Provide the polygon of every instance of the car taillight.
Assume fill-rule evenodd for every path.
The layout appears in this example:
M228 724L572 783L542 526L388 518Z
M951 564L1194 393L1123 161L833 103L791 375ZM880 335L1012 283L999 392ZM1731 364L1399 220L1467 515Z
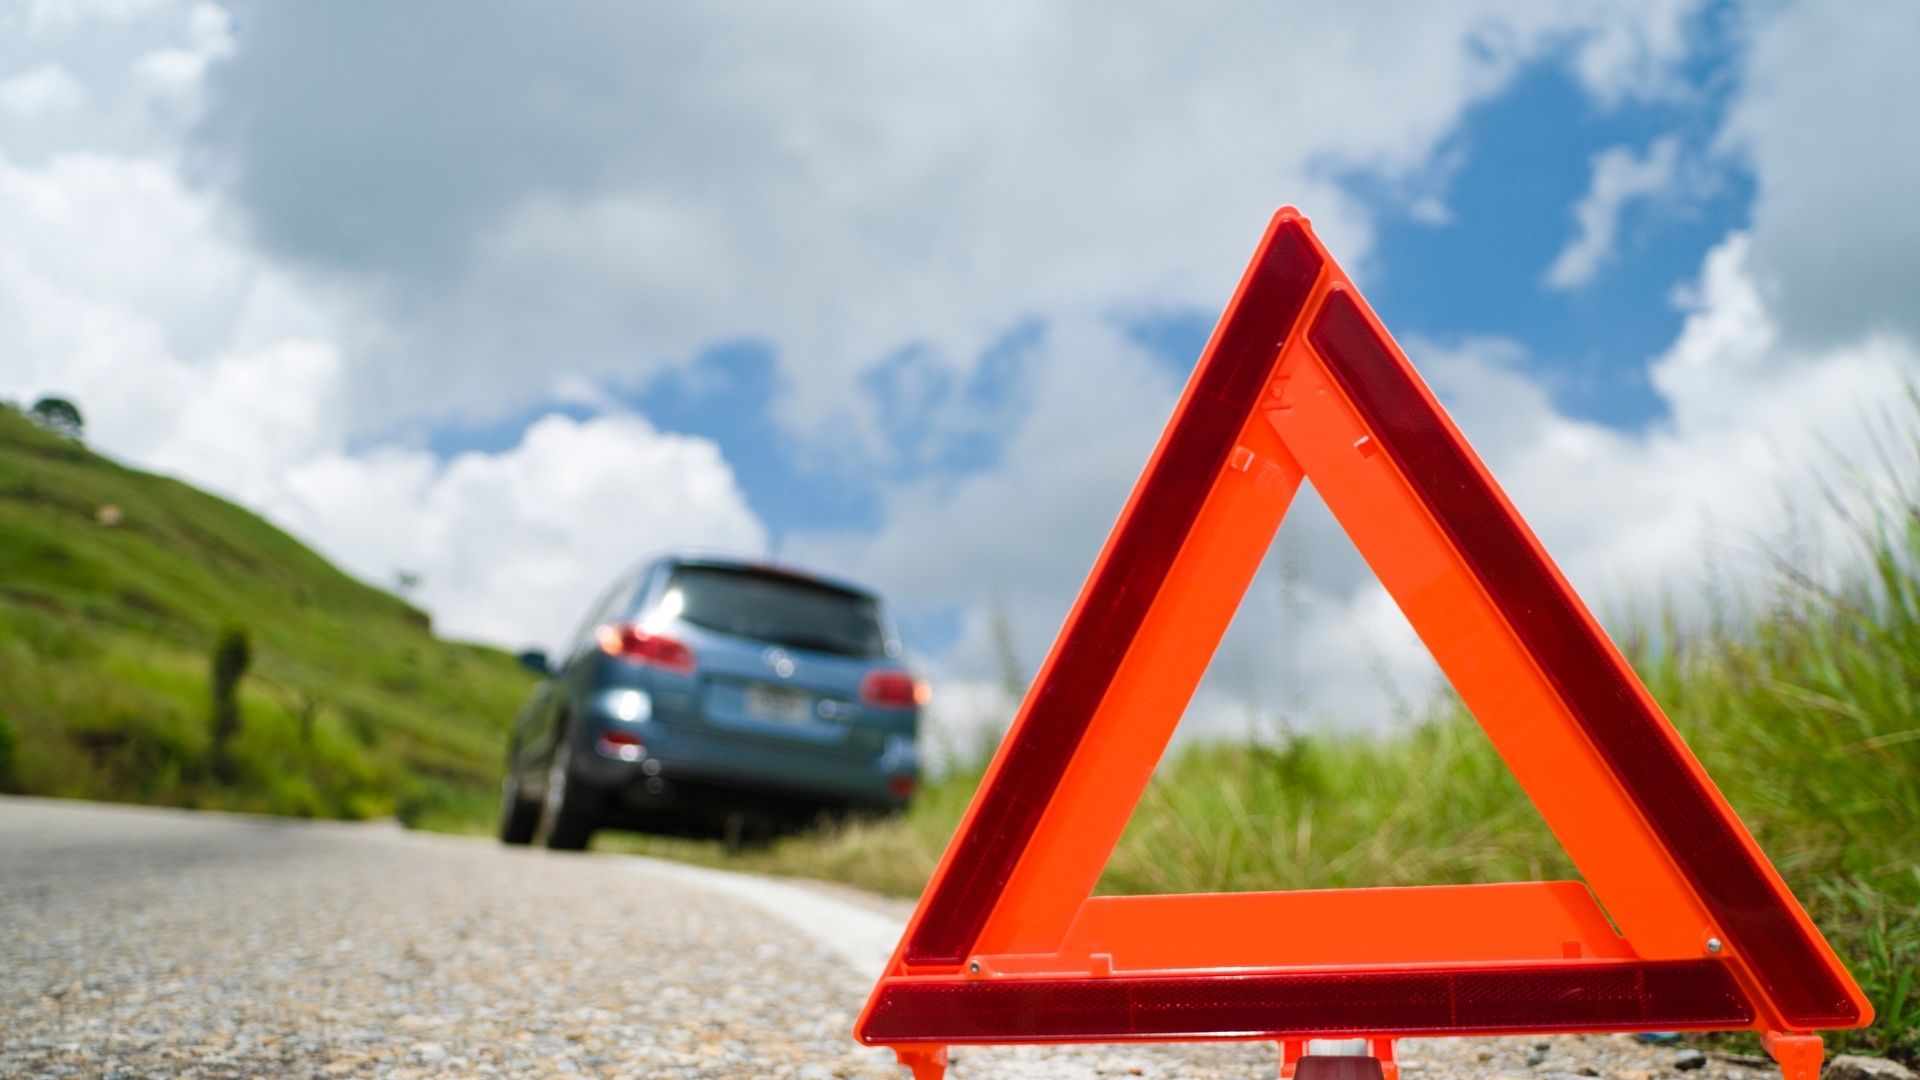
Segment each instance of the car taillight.
M697 666L693 651L675 638L647 632L632 624L617 624L600 627L597 635L600 648L609 655L679 674L692 674Z
M639 761L645 758L645 745L638 737L630 733L615 731L601 734L597 741L597 748L600 753L626 761Z
M889 779L889 790L896 798L905 799L912 797L917 785L916 779L911 776L896 776Z
M928 696L927 687L905 670L874 670L865 676L858 695L862 704L890 708L912 708L925 702Z

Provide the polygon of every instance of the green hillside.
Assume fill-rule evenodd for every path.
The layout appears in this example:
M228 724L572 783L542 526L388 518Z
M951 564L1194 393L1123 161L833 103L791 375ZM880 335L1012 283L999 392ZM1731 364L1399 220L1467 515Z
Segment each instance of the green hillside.
M485 819L498 775L503 733L530 680L503 652L434 638L425 614L346 575L284 532L232 504L174 480L125 468L0 408L0 791L325 817L400 816L430 825ZM244 631L252 660L238 688L239 727L220 754L212 743L211 654L223 631Z

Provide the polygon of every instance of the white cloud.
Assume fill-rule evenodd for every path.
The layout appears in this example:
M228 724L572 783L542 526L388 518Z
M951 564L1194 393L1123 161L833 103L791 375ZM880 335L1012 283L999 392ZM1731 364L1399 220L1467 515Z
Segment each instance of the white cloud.
M1652 381L1672 410L1669 419L1636 436L1566 418L1526 393L1476 393L1474 399L1499 405L1462 408L1464 430L1480 426L1503 432L1508 448L1493 459L1494 468L1574 580L1601 606L1669 601L1683 618L1702 617L1707 600L1696 585L1709 566L1734 598L1751 597L1771 579L1771 560L1789 550L1790 529L1824 517L1825 483L1847 462L1870 461L1876 420L1903 401L1907 382L1920 373L1920 354L1911 342L1870 332L1832 348L1807 352L1782 341L1776 315L1761 304L1748 236L1735 233L1710 254L1680 338L1652 367Z
M187 13L185 44L151 50L138 57L133 64L133 77L142 91L157 102L184 103L191 107L198 105L203 80L209 65L232 55L236 46L231 15L226 9L207 0L198 0Z
M557 646L601 588L646 556L674 548L720 549L749 554L765 550L765 531L746 504L718 447L710 440L660 433L639 416L613 415L582 421L552 414L530 425L518 445L496 453L468 452L443 461L426 451L386 448L353 454L337 453L291 464L265 504L273 514L370 581L389 583L400 569L423 574L416 599L433 612L440 632L508 645Z
M1868 0L1857 4L1764 5L1748 15L1751 46L1721 145L1748 158L1760 183L1753 210L1754 275L1766 301L1780 319L1784 335L1813 347L1844 341L1864 329L1894 330L1911 340L1920 337L1920 213L1913 209L1913 193L1920 188L1920 155L1911 136L1914 102L1920 102L1920 65L1912 61L1912 43L1920 40L1920 6L1903 0Z
M1022 629L1033 629L1059 619L1058 600L1071 594L1091 563L1179 388L1180 380L1101 319L1081 317L1055 320L1026 374L1035 411L1001 447L1002 467L935 485L917 485L897 490L886 511L893 526L877 536L796 537L790 550L800 559L857 567L899 604L929 605L957 600L982 605L996 595Z
M1664 0L1646 5L1631 18L1603 22L1577 46L1572 64L1586 90L1607 108L1631 99L1668 99L1686 96L1689 91L1677 68L1687 57L1689 24L1696 18L1701 6L1691 0Z
M23 15L26 28L44 34L62 34L97 25L122 25L143 19L169 4L170 0L29 0L13 13L16 19Z
M182 471L237 493L243 488L231 472L244 466L268 469L288 452L309 452L343 437L339 401L341 362L328 305L319 293L304 289L239 245L208 198L188 191L163 163L99 154L62 155L35 169L0 160L0 230L10 242L0 255L0 381L17 394L56 390L79 397L99 444L128 458ZM255 441L276 451L252 456L243 449Z
M1680 148L1678 138L1670 135L1655 140L1641 156L1626 146L1614 146L1593 157L1590 188L1574 208L1579 233L1563 248L1545 274L1545 283L1556 289L1573 289L1591 282L1605 263L1614 257L1622 212L1634 201L1667 193L1676 182Z
M0 80L0 110L20 120L36 121L79 108L87 98L85 89L65 67L57 63L49 62Z
M446 7L395 8L372 36L359 16L323 6L274 6L250 14L248 47L214 71L198 148L276 252L389 287L387 352L369 359L403 384L366 380L356 415L377 431L395 423L394 406L432 392L446 410L490 414L547 390L556 376L643 378L724 335L773 341L789 388L781 419L811 436L878 453L872 403L857 392L860 373L908 342L948 369L970 368L982 346L1023 318L1098 305L1210 306L1229 286L1246 242L1280 203L1298 202L1363 270L1371 222L1334 177L1350 169L1395 179L1423 171L1466 107L1499 91L1521 65L1570 44L1606 40L1582 56L1581 75L1597 87L1638 85L1679 56L1670 25L1687 4L1499 1L1398 5L1390 15L1364 19L1337 5L1294 10L1227 1L1183 8L998 3L924 12L851 0L795 10L777 3L726 12L581 5L564 21L502 7L449 39ZM478 376L451 388L444 372L454 364Z

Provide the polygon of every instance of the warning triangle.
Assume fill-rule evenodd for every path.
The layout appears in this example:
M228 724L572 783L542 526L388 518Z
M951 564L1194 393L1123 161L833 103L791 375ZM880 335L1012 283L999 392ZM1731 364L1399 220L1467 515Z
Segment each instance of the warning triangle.
M939 1076L949 1044L1235 1039L1371 1038L1378 1055L1398 1036L1752 1028L1763 1033L1793 1080L1821 1061L1816 1029L1864 1026L1871 1006L1679 736L1302 216L1288 207L1276 214L1159 442L857 1024L858 1039L894 1048L919 1076ZM1309 478L1492 741L1587 881L1207 895L1091 897L1092 889L1301 482Z

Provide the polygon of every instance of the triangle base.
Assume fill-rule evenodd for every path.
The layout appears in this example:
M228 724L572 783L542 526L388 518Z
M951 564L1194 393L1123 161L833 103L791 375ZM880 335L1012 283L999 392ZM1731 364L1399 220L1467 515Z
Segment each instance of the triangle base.
M1722 963L1712 960L1647 961L1598 960L1475 968L1456 967L1290 971L1105 978L896 978L884 980L859 1035L874 1044L989 1044L1257 1039L1730 1029L1751 1026L1755 1012Z

